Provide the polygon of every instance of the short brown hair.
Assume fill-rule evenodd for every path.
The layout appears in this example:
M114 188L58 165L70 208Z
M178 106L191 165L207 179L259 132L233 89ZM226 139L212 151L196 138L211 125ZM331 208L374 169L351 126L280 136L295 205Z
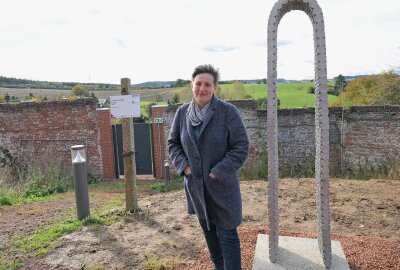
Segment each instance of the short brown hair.
M207 73L213 76L214 80L214 85L217 85L220 77L219 70L215 68L211 65L209 64L205 64L207 65L200 65L195 68L193 73L192 76L192 81L193 81L195 77L199 74Z

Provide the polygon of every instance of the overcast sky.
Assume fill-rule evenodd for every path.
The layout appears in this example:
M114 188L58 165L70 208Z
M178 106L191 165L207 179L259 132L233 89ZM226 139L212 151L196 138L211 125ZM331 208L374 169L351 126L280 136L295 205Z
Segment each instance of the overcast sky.
M199 64L210 63L219 68L223 80L267 78L267 23L269 14L276 0L115 0L111 1L93 0L16 0L10 1L0 0L0 76L52 81L119 83L122 77L130 78L132 84L150 81L189 79L193 68ZM318 0L324 14L327 48L328 78L339 75L372 74L400 66L400 0ZM314 75L312 29L309 19L304 12L293 11L283 16L278 31L278 77L289 79L311 79Z

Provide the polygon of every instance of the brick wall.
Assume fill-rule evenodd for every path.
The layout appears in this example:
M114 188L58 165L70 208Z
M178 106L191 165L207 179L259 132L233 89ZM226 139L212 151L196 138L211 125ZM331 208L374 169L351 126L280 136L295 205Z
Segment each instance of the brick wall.
M400 106L383 107L379 106L353 107L349 110L344 111L340 108L329 108L330 128L330 136L329 140L330 150L330 171L335 172L342 171L353 166L377 166L381 163L399 159L400 153L400 112ZM313 108L307 109L290 109L278 110L278 136L279 162L291 168L314 162L315 150L315 113ZM231 101L239 110L246 128L250 142L249 158L245 166L253 165L263 161L261 157L266 156L266 138L267 112L263 110L257 110L255 102L251 100L242 100L240 101ZM168 106L152 108L157 113L157 117L164 117L164 131L163 136L165 144L172 121L178 105L168 105ZM156 148L153 155L159 155ZM165 151L165 146L160 146L161 150ZM166 156L163 151L162 156Z
M153 122L152 126L153 142L153 171L154 177L158 179L162 179L165 177L164 162L167 158L166 149L166 140L168 135L166 131L167 130L164 123L154 123L154 118L164 118L165 114L165 110L169 107L162 105L156 105L152 107L152 114ZM170 125L170 120L166 123Z
M112 128L112 122L110 109L106 108L97 109L99 125L99 133L100 139L101 153L103 164L103 171L102 175L104 179L116 179L116 173L114 151L113 139Z
M72 101L64 100L10 104L0 104L0 146L8 148L12 155L17 156L20 161L29 162L30 164L43 163L70 168L71 164L70 146L77 144L84 144L87 148L87 165L88 171L94 175L114 178L112 170L107 159L108 153L113 153L112 146L112 139L110 140L111 144L105 143L106 138L110 136L111 130L109 111L96 111L97 101L90 99L84 99Z
M354 107L343 114L343 131L342 135L343 145L343 164L344 168L354 165L365 165L376 166L383 161L394 160L399 160L400 156L400 106L370 106L366 107Z

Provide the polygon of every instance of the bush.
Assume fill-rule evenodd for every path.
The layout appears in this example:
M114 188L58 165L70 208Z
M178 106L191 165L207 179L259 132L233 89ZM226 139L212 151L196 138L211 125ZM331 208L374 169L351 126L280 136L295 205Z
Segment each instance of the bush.
M94 174L88 173L87 178L87 183L91 185L95 185L101 182L101 178L93 175Z
M12 205L11 198L7 196L1 196L0 199L0 205Z
M182 188L183 188L183 184L182 177L178 176L180 177L171 177L171 180L168 182L158 182L150 185L150 188L157 191L162 193L167 192L178 190Z
M105 222L99 217L95 216L89 216L85 218L82 221L82 225L86 226L91 225L101 225Z
M164 183L156 183L152 185L151 186L152 189L162 193L166 191L166 184Z
M376 165L371 165L353 164L347 168L347 171L340 176L352 179L366 180L373 179L385 179L396 180L400 179L400 161L398 160L393 162L382 162Z
M28 175L26 182L26 188L24 193L24 197L45 197L52 194L57 193L62 193L67 191L72 188L72 180L71 176L64 174L60 169L56 168L51 168L47 171L43 172L33 169Z

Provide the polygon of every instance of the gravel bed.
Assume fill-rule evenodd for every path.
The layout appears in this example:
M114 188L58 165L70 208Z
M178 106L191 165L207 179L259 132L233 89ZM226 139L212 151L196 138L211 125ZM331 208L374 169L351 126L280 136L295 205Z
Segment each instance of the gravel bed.
M337 235L332 235L332 240L336 240L340 242L344 251L351 270L364 270L400 269L400 240L377 238L361 236L353 237L348 237ZM240 235L242 251L242 266L243 270L251 270L254 256L256 243L258 234L267 234L268 230L264 227L240 227L238 230ZM190 263L183 269L188 270L203 270L213 269L207 250L205 249L201 254L200 258ZM305 233L286 231L280 231L280 235L287 236L310 238L317 238L316 233Z

